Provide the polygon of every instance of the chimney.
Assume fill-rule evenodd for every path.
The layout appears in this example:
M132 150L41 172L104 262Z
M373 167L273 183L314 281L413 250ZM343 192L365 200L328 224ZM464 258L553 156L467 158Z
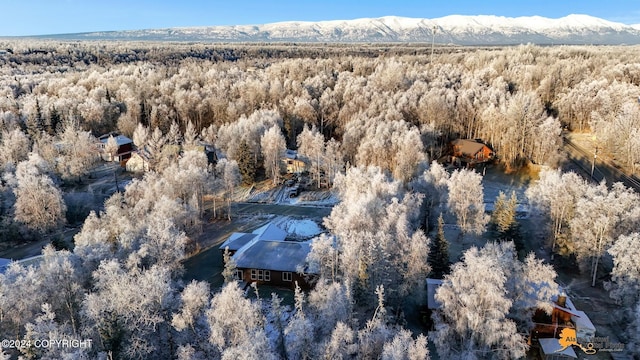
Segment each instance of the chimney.
M557 300L556 303L558 305L562 307L566 307L566 295L564 294L560 294L562 295L559 295Z

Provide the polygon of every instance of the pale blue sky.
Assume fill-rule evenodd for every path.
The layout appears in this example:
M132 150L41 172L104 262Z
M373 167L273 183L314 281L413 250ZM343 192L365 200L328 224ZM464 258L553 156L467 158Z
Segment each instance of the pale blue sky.
M40 35L96 31L216 25L253 24L292 20L304 20L308 21L346 19L392 15L412 17L433 18L456 14L467 15L495 15L512 17L537 15L554 18L562 17L571 14L586 14L628 24L640 24L640 0L591 0L583 1L565 0L511 1L445 0L436 1L428 0L370 0L366 1L334 0L321 1L291 0L278 1L262 0L228 0L224 1L188 0L179 1L149 0L0 0L0 36Z

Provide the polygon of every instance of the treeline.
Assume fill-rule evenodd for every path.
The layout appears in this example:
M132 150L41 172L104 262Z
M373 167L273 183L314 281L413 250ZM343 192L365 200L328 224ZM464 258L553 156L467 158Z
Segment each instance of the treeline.
M76 118L83 128L97 134L117 129L130 137L138 123L167 132L174 121L184 131L188 122L192 122L198 132L211 125L219 127L260 110L276 110L283 118L282 127L289 147L296 147L296 137L306 125L315 125L328 140L332 137L339 141L364 132L363 123L401 121L418 129L428 150L456 137L482 139L493 147L506 165L518 166L530 161L539 164L558 162L561 128L579 131L594 130L608 150L629 167L636 163L637 143L637 104L640 67L629 54L629 48L552 47L523 46L503 49L475 49L435 54L433 64L424 54L391 56L382 51L376 56L345 56L340 51L329 52L320 58L275 57L244 52L228 61L204 59L185 50L183 59L175 61L157 45L140 45L145 51L158 54L159 60L138 60L121 64L96 62L50 65L9 63L2 67L0 114L4 127L45 128L53 132L59 119ZM97 44L68 43L36 56L54 56L58 53L79 51L108 57L126 55L130 50L121 45L109 47ZM354 161L358 154L351 149L344 149L349 161ZM5 60L16 54L1 56Z

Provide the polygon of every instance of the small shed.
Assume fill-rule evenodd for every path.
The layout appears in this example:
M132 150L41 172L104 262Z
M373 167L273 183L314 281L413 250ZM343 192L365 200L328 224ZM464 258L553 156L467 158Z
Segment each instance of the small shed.
M126 171L131 172L145 172L149 171L150 158L149 153L145 150L137 150L132 153L130 159L126 163L125 167Z
M426 280L427 294L427 308L431 310L439 309L441 305L435 298L435 294L437 290L442 284L444 280L427 278Z

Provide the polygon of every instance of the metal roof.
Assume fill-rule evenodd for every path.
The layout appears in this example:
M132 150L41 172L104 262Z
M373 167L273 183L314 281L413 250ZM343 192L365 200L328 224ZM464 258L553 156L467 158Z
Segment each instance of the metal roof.
M465 155L473 156L483 149L486 145L480 143L473 140L463 139L458 139L454 141L453 140L452 144L457 147L460 152Z
M304 267L310 247L308 242L283 241L266 241L257 241L244 247L236 253L233 257L238 268L261 269L267 270L296 272L299 266Z

